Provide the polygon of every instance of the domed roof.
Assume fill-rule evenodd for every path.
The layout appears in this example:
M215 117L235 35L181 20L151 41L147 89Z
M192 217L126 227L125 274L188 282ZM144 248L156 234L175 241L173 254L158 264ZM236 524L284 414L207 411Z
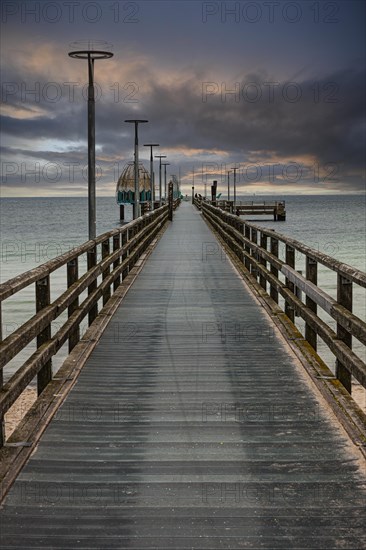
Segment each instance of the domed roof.
M118 180L116 188L116 199L118 204L132 203L134 202L135 182L135 167L134 162L128 162L125 166ZM139 176L139 182L140 202L145 202L151 200L150 174L141 162L139 164L138 172Z

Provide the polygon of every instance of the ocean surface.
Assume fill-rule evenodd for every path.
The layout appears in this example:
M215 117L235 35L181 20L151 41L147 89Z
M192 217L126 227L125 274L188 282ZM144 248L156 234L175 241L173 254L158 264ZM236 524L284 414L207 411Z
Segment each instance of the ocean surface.
M86 241L88 236L87 198L6 198L0 200L1 255L0 264L0 281L3 282L59 255ZM237 198L244 201L252 200L256 202L276 200L286 200L287 221L277 222L265 216L250 217L246 219L292 237L355 268L366 271L366 198L360 195L294 196L245 196ZM3 308L3 339L34 314L34 285L5 301ZM97 202L97 235L119 226L119 209L113 197L98 197ZM332 296L336 298L336 274L319 266L319 286ZM62 269L51 277L51 298L55 298L66 289L66 270ZM354 288L354 311L362 320L366 318L366 301L364 289ZM29 349L35 349L33 343L26 350L15 357L5 370L5 380L21 365ZM334 358L325 346L320 345L320 354L333 370ZM54 370L59 367L67 353L64 347L53 360ZM354 349L365 361L365 347L355 341ZM296 258L296 269L305 270L301 255ZM324 317L334 329L336 323L324 313ZM52 325L53 333L59 326L65 316ZM85 257L79 267L81 275L85 269ZM132 212L128 206L125 219L131 219ZM300 329L303 324L297 319Z

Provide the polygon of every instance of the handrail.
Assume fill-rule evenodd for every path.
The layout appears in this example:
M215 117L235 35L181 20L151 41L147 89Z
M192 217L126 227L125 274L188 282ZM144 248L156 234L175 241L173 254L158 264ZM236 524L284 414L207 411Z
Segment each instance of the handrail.
M291 321L295 323L295 314L305 320L305 337L316 352L317 349L317 336L321 338L336 357L336 376L351 394L351 374L355 377L363 387L366 387L366 365L352 349L352 336L366 345L366 323L352 312L352 285L356 284L363 288L366 288L366 273L341 262L294 239L244 220L204 201L195 201L196 206L201 209L204 216L244 264L251 276L258 281L264 291L279 305L279 294L285 299L284 311ZM337 273L337 301L317 286L317 269L318 263ZM306 263L306 277L295 270L295 251L304 255ZM336 332L316 314L318 306L336 320L337 326ZM279 242L285 246L286 258L283 262L279 257ZM299 296L301 290L305 295L305 304ZM285 277L285 283L279 279L279 272Z
M35 284L36 292L36 313L8 336L0 344L0 447L5 444L4 415L36 376L39 396L52 380L52 370L51 359L68 340L70 352L80 339L80 323L89 314L89 327L98 314L98 301L103 298L103 307L168 219L169 205L164 205L120 227L104 233L95 239L86 242L70 251L7 281L0 286L0 314L2 302L26 287ZM37 347L4 385L3 381L3 369L16 355L36 338ZM50 300L50 275L63 266L67 266L67 290L54 300ZM68 317L55 334L51 337L51 323L61 315L67 309ZM82 276L78 277L78 259L87 252L87 270ZM87 296L79 305L79 297L85 290L89 291ZM101 259L97 262L97 252L99 246ZM98 283L100 275L103 279Z

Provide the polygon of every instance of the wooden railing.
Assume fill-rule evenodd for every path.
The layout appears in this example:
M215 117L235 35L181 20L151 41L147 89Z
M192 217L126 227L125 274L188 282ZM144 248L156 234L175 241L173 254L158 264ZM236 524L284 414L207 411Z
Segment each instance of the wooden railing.
M88 314L89 327L98 314L98 301L101 300L104 306L139 258L167 221L169 206L165 205L123 226L105 233L42 265L9 280L0 286L0 314L2 303L23 289L31 285L35 285L35 304L36 314L5 338L0 344L0 447L5 443L4 415L27 387L37 376L37 388L39 396L52 380L52 358L68 340L69 353L76 346L80 339L80 324ZM12 359L35 339L37 348L17 370L5 384L2 370ZM66 266L67 290L52 302L50 275ZM58 326L55 334L51 335L51 323L67 310L67 320ZM79 278L79 258L87 254L87 271ZM87 289L87 297L79 304L79 297Z
M280 295L284 300L284 311L291 321L295 323L295 314L305 321L305 338L316 352L319 336L336 358L336 377L351 394L352 374L362 386L366 388L366 365L358 355L352 351L352 337L366 345L366 323L352 312L353 294L353 285L366 288L366 273L349 266L298 241L273 231L243 220L237 216L228 213L203 201L195 201L196 206L202 210L202 214L244 265L253 278L278 306ZM332 297L318 286L318 264L337 274L337 300ZM336 321L336 331L318 315L318 307ZM305 262L305 276L295 270L295 258L301 255ZM279 258L279 244L284 248L285 262Z

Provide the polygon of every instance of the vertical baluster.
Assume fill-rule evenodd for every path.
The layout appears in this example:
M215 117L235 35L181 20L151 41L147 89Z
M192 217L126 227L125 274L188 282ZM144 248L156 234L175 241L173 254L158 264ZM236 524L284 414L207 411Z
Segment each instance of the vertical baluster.
M313 283L317 286L317 280L318 266L317 262L308 256L306 256L306 279ZM305 338L311 345L316 352L317 349L317 334L315 330L307 323L305 325ZM306 295L306 306L317 315L317 304L310 297Z
M290 267L295 268L295 249L289 245L286 244L286 264ZM285 313L293 323L295 319L295 312L293 306L285 300ZM294 294L294 284L286 278L286 287Z
M106 259L109 256L110 252L110 242L109 238L102 242L102 259ZM103 292L103 306L105 306L111 296L111 289L109 285ZM102 280L106 279L110 273L110 267L108 267L102 271Z
M250 240L250 227L245 224L245 237ZM246 257L244 263L247 270L250 271L251 265L251 263L249 259L247 258ZM245 245L245 250L249 255L250 253L250 247L247 245Z
M337 302L351 312L352 312L353 290L352 281L349 280L338 274L337 279ZM351 382L352 376L348 369L337 358L336 365L336 375L337 377L349 393L351 393ZM341 340L352 350L352 335L337 322L337 337Z
M275 239L277 238L271 236L270 241L270 248L271 254L278 258L278 239ZM275 287L272 285L270 287L270 295L273 300L277 303L278 303L278 292ZM275 276L278 280L278 270L272 263L271 265L271 274Z
M118 234L113 236L113 252L114 252L120 249L121 243L121 235L119 232ZM115 292L120 284L121 280L121 275L118 275L113 284L113 291ZM113 262L113 271L116 267L117 269L121 262L120 256L116 261Z
M251 228L251 240L254 244L258 244L258 236L257 229L255 228ZM251 271L252 275L255 277L256 281L258 277L258 271L256 266L252 265L251 266ZM258 260L258 255L257 250L253 250L252 248L250 253L253 258L254 259Z
M129 230L126 230L122 233L121 238L121 245L122 247L127 244L129 237ZM123 270L122 275L122 280L126 278L128 274L128 266ZM124 261L128 256L128 252L122 254L122 261Z
M136 225L134 226L128 230L128 243L129 242L128 257L130 257L133 253L134 246L131 250L131 244L129 241L130 241L133 240L137 232L137 230ZM129 259L128 266L128 270L131 271L136 260L130 259Z
M245 260L244 251L244 244L242 240L241 240L240 244L241 248L241 255L240 259L243 264ZM239 232L240 230L241 235L244 235L245 228L245 224L243 220L241 218L240 220L240 227Z
M262 230L261 232L260 241L260 245L262 249L267 250L267 234L266 236ZM260 274L259 277L259 282L261 287L266 291L267 283L266 279L264 275ZM259 259L259 263L265 267L267 266L267 262L265 258L261 257Z
M87 256L87 265L88 271L97 265L97 249L96 244L93 248L88 251ZM92 307L89 312L88 318L89 326L90 326L98 314L98 303L96 302ZM92 293L97 287L97 276L91 283L88 287L88 295L92 294Z
M50 304L50 277L46 276L45 278L36 281L36 312L39 312ZM37 388L38 394L39 396L52 379L52 361L48 360L37 374ZM37 336L37 349L41 347L43 344L51 339L51 324L48 324L43 331L40 332Z
M78 280L78 258L75 258L67 263L67 284L68 288ZM69 352L73 351L72 350L79 341L80 337L80 327L78 326L72 330L69 336L69 340L68 344ZM79 306L79 297L76 297L74 301L69 305L68 310L68 317L70 317L73 313Z

